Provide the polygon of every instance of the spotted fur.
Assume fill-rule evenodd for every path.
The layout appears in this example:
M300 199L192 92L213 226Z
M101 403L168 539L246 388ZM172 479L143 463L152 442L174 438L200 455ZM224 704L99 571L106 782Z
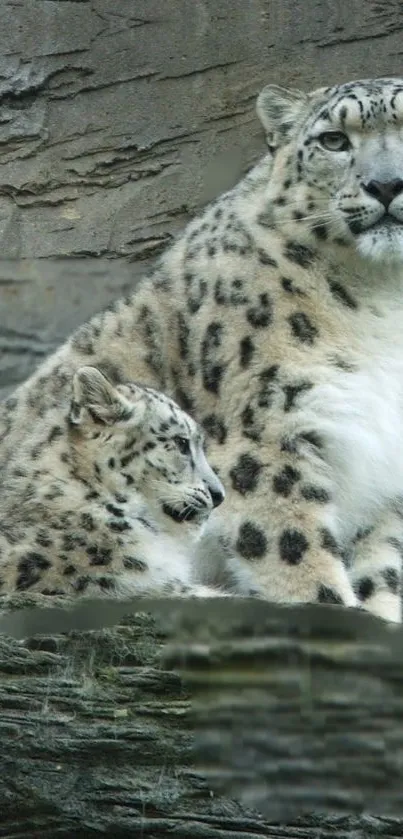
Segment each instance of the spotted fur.
M59 595L122 596L152 594L168 596L216 596L220 593L199 583L194 557L196 545L210 512L224 500L224 489L208 463L203 451L203 434L195 422L169 398L151 388L131 383L115 386L95 367L84 366L74 372L71 404L59 423L46 430L41 440L26 450L26 462L34 464L28 471L14 464L9 474L0 538L1 554L0 577L2 590Z
M235 189L220 197L200 218L194 220L133 295L87 323L3 406L0 421L4 430L0 471L5 487L0 509L11 540L18 543L26 529L22 516L14 515L11 526L7 511L31 493L35 498L44 491L43 464L59 444L53 428L60 426L65 415L71 377L82 364L111 370L115 381L145 381L171 395L199 421L209 438L209 453L228 491L225 508L214 513L205 545L225 563L233 550L267 598L279 601L313 601L359 605L391 620L400 620L403 472L403 286L403 79L370 79L305 93L268 86L258 98L258 112L266 132L269 152ZM17 491L8 487L16 472L21 473Z

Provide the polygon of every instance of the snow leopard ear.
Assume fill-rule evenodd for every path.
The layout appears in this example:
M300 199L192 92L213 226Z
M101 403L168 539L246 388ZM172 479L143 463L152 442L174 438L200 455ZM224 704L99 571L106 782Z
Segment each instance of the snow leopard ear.
M70 407L69 418L71 425L78 426L89 420L93 422L111 425L117 422L130 419L135 408L104 375L97 368L89 366L83 366L76 371L73 377L73 393Z
M275 85L268 85L259 94L256 105L257 114L266 132L268 147L273 150L284 143L300 114L309 101L309 95L297 89L288 89Z

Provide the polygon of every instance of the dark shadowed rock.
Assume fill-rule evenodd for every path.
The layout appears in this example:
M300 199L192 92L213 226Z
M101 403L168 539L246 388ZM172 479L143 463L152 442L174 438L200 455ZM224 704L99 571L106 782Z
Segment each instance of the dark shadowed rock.
M401 677L402 628L390 628L370 615L328 606L282 607L255 601L148 601L133 603L69 603L46 608L48 597L2 603L7 609L0 616L0 721L2 744L0 763L0 834L22 836L136 836L223 839L273 837L288 839L355 839L362 836L401 836L401 763L403 683Z

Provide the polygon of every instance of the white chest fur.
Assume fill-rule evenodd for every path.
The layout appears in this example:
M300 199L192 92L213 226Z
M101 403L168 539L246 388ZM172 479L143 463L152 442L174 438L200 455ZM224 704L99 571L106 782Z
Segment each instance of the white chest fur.
M371 524L377 511L392 499L403 495L403 311L383 306L375 316L373 311L360 321L357 332L345 342L345 352L352 362L352 371L331 368L321 371L320 382L303 397L299 419L305 427L315 429L325 442L326 460L329 467L328 476L335 501L340 537L347 539L354 535L357 529Z

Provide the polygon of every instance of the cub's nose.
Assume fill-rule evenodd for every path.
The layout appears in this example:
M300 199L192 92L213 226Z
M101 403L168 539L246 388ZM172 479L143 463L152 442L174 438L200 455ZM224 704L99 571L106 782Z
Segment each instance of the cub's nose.
M213 503L213 507L215 508L219 506L224 500L225 496L225 493L223 489L219 488L209 488L209 489Z

